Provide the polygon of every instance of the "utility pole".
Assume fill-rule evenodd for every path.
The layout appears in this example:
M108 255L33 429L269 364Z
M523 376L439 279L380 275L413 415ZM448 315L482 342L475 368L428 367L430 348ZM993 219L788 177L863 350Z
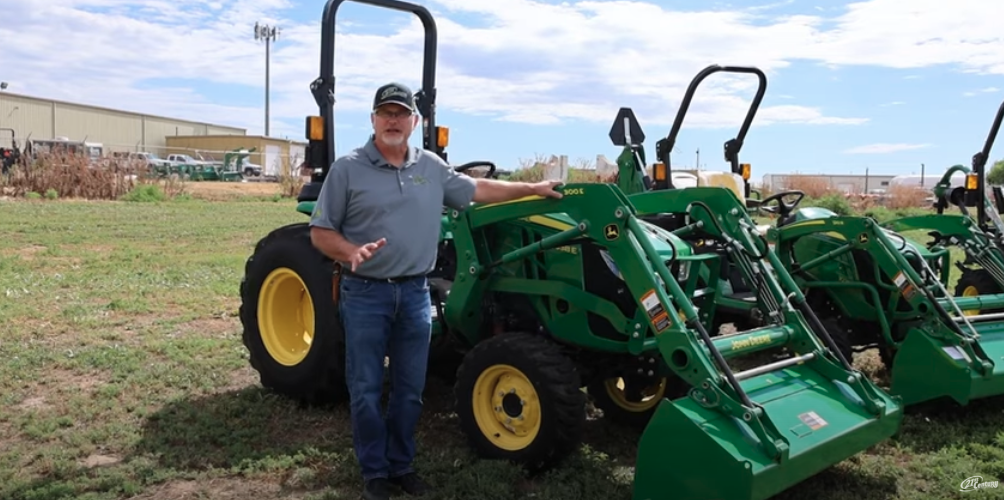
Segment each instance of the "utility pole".
M695 166L696 166L695 170L700 170L700 152L699 147L696 151L696 161Z
M265 111L264 134L267 138L270 134L269 90L270 84L270 44L277 39L280 31L278 27L261 24L256 22L254 31L256 41L260 41L264 40L266 49L265 74Z
M921 162L921 187L924 187L925 183L925 164Z

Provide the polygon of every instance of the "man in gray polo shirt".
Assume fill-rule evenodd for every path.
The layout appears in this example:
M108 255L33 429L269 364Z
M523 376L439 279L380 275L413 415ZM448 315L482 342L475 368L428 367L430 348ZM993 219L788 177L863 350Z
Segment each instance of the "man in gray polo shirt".
M346 344L346 377L350 398L354 446L365 484L363 496L366 500L389 499L388 483L398 484L407 493L420 496L430 488L417 474L412 464L415 453L414 431L421 412L431 330L431 307L427 275L435 266L443 205L462 211L474 202L486 203L507 201L531 195L562 197L554 188L559 181L528 183L473 178L456 172L433 152L408 145L408 139L420 120L410 88L394 82L377 89L371 117L374 133L365 145L334 161L324 182L310 223L312 242L324 254L343 265L339 303ZM392 388L386 420L380 414L385 355L390 357Z

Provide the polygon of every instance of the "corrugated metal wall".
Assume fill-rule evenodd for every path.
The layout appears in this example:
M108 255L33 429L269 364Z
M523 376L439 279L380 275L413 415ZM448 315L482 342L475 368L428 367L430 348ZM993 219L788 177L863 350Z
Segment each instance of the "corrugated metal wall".
M21 143L31 132L33 137L40 138L51 138L56 136L53 104L29 99L20 98L0 91L0 128L14 129L17 140ZM7 134L0 134L0 137L4 137L6 142Z
M52 139L56 137L66 137L72 140L85 140L104 144L106 154L114 151L148 151L166 157L167 136L202 135L246 135L246 129L160 117L31 97L0 91L0 128L13 128L19 144L29 137L35 139ZM5 141L9 134L0 133L0 141Z

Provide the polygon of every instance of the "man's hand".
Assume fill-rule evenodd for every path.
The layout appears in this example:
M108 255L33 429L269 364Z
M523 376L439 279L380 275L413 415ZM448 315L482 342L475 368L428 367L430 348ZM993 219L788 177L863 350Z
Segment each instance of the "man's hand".
M554 180L545 180L537 183L533 183L532 187L534 194L546 197L560 198L564 197L562 193L553 188L564 183L562 181Z
M368 243L358 247L353 251L350 257L351 271L355 272L358 266L370 259L375 251L384 246L386 242L386 238L382 238L374 242Z

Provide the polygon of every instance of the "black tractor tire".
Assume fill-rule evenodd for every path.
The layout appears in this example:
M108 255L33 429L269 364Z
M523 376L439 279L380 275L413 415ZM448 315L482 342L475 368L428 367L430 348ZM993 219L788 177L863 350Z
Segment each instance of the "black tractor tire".
M958 281L955 290L955 296L960 297L974 295L985 295L1002 293L1001 287L997 283L989 272L982 268L977 268L973 269L967 269L963 272ZM979 310L978 312L982 314L1001 312L1001 308L991 310ZM951 314L955 311L949 311Z
M240 316L243 327L243 342L250 355L250 365L259 373L261 386L306 405L326 406L347 400L344 367L345 353L344 336L337 305L333 299L333 278L334 263L312 245L308 224L300 223L277 229L260 241L245 265L245 275L240 288L241 299ZM303 339L312 329L313 337L308 346ZM278 349L278 339L285 340L285 349ZM298 356L293 348L306 348Z
M456 409L462 430L477 454L482 458L504 460L519 464L532 473L544 471L558 464L579 446L585 421L585 394L581 389L580 376L574 363L562 353L558 345L542 337L524 333L505 333L480 342L467 353L457 373L455 388ZM510 418L512 427L522 426L526 436L521 437L505 428L505 418Z
M603 411L604 418L629 427L639 429L644 428L648 424L662 400L667 398L672 399L685 394L689 386L673 375L666 377L644 377L640 375L623 374L600 378L588 385L587 391L595 406ZM623 389L618 386L623 385Z

